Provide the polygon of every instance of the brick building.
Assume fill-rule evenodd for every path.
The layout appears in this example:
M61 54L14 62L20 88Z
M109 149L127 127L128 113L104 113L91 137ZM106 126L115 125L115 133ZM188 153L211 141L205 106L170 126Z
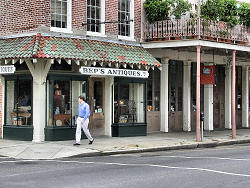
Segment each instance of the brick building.
M1 66L15 67L15 72L11 74L2 74L0 88L0 102L2 107L0 111L2 138L38 141L74 139L75 125L75 120L77 116L77 95L84 95L87 99L91 106L90 129L94 135L125 136L145 135L150 132L189 131L200 131L200 110L205 112L204 130L210 131L220 129L249 128L249 51L249 30L241 25L229 30L227 35L221 34L223 30L227 27L226 23L216 22L205 24L204 20L194 19L166 20L152 24L147 23L143 9L143 0L24 0L5 0L0 2L0 60Z
M43 1L37 0L27 0L25 1L0 1L0 18L0 58L2 66L15 67L15 72L11 74L2 74L1 79L1 114L3 131L3 138L39 141L48 140L55 140L74 139L75 127L75 122L77 115L77 97L82 94L86 97L91 106L90 128L93 134L99 135L120 136L146 135L146 84L149 68L160 67L160 63L141 46L139 42L141 37L141 0L117 0L113 1L97 0L47 0Z

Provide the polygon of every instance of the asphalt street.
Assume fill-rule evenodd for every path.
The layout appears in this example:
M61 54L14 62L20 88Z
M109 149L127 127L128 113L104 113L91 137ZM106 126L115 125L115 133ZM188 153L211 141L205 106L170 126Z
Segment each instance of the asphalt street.
M137 187L149 188L154 187L175 188L194 188L198 187L229 188L245 188L250 187L250 144L227 146L207 149L183 150L163 152L155 152L106 156L78 158L71 158L56 160L18 160L2 157L0 157L0 188L23 188L47 188L51 187L60 188L80 188L87 187L91 188L100 187L105 187L109 188L116 187L126 187L130 188Z

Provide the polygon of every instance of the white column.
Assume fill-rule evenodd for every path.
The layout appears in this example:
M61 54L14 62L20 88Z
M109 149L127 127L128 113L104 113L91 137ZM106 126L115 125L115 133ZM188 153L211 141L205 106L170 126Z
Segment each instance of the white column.
M232 106L231 100L232 102L231 97L231 88L232 84L231 82L232 70L230 65L228 65L227 67L226 65L225 74L225 128L228 129L232 129L231 112L231 107L232 109L231 104Z
M210 85L204 85L204 128L205 130L209 130L210 131L214 129L213 124L213 85L209 84Z
M112 118L113 117L112 113L113 103L113 94L114 78L112 77L106 77L105 80L105 115L105 135L110 136L112 136L111 125L113 121Z
M183 130L186 131L191 131L191 61L184 61L184 67L183 72L184 70L183 77Z
M160 131L164 132L168 132L168 63L169 59L165 58L163 58L162 61L161 79L161 87L160 104L161 118L160 127Z
M46 114L45 116L46 108L46 77L51 65L50 61L41 60L37 60L37 63L33 63L33 64L29 61L26 62L29 69L33 77L33 142L41 142L45 140L44 130L46 122Z
M249 77L248 79L249 67L247 66L243 66L242 69L242 127L248 128L249 126L248 119L248 115L249 99L249 95L248 97L249 91Z
M4 107L5 101L5 80L3 76L0 76L1 93L1 103L2 101L0 108L2 109L0 109L2 117L1 119L3 120L0 122L1 124L0 123L1 129L0 127L1 131L1 138L3 138L3 128L5 113Z

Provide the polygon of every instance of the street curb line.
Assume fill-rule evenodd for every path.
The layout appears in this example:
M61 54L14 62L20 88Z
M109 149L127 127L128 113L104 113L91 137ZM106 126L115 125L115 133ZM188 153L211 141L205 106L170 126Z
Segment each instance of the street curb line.
M88 153L80 154L68 157L64 157L67 158L86 157L101 156L105 156L121 154L125 154L140 153L146 152L165 151L176 150L185 149L189 149L206 148L210 148L220 146L229 145L242 144L246 143L250 143L250 139L246 139L242 140L236 140L224 141L214 142L202 143L183 145L162 147L146 148L130 149L126 150L110 151L102 152L101 150L100 152Z

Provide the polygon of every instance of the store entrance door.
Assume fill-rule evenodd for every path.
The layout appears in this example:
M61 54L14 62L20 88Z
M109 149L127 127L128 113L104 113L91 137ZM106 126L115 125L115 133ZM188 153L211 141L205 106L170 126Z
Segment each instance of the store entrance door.
M95 78L90 77L89 80L89 100L91 111L89 127L90 130L93 135L104 135L105 133L105 105L104 100L105 92L104 94L105 88L105 79L103 78L99 78L93 77Z
M224 129L225 121L225 67L221 65L216 65L216 84L213 89L213 119L214 129L217 130L222 130Z
M182 107L183 103L183 62L179 61L170 61L169 64L169 130L172 131L178 131L182 130L183 126L183 111Z

